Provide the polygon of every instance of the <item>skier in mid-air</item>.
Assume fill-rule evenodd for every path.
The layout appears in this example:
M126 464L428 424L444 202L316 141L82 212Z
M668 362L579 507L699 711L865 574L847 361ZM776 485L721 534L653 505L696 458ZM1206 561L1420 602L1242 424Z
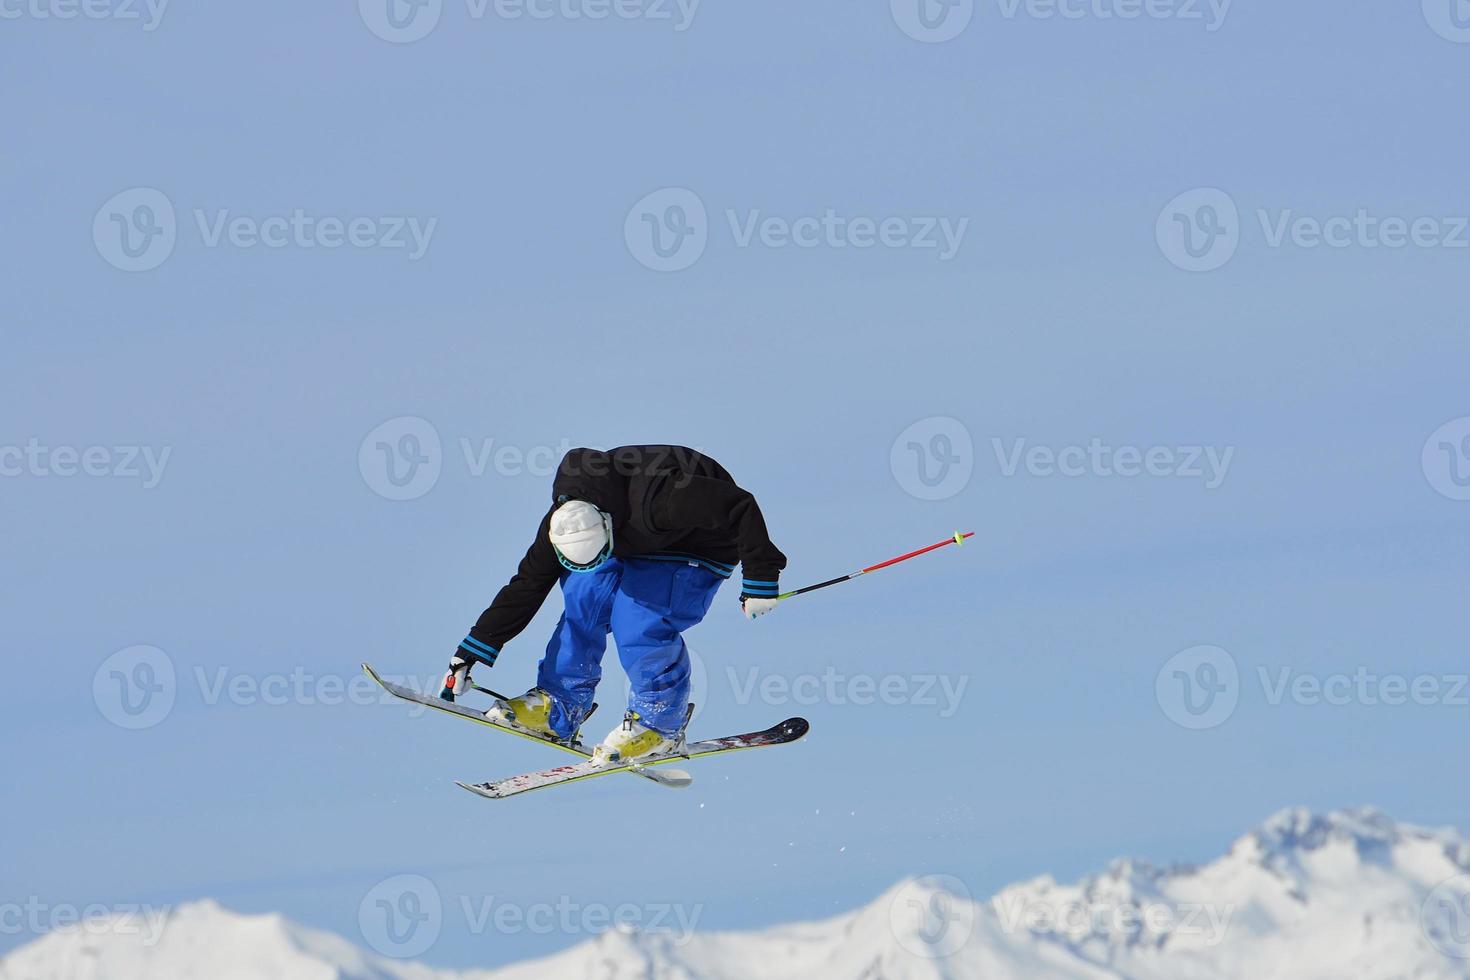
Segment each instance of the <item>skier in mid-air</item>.
M741 608L749 619L759 618L776 608L779 576L787 559L771 541L758 503L717 461L693 449L648 444L610 450L574 449L561 459L552 487L552 503L517 571L482 614L451 660L441 697L451 701L466 690L474 663L494 664L503 647L530 623L554 585L560 582L565 608L539 665L537 685L521 696L496 702L486 714L491 720L561 740L574 736L592 705L608 634L612 634L631 685L627 714L596 749L595 757L613 762L669 752L678 746L686 721L690 684L690 659L682 633L703 620L720 585L742 565Z

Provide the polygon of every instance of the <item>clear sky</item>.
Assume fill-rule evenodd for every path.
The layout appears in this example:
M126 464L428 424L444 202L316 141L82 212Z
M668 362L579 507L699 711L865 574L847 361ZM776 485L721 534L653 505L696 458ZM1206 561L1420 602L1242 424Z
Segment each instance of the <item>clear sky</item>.
M1067 2L1062 9L990 0L950 10L873 2L642 4L438 5L251 3L93 4L72 20L63 0L1 0L4 380L0 392L5 839L0 902L172 903L208 895L242 911L273 910L364 942L358 909L378 881L403 873L428 877L446 905L428 963L489 966L562 948L584 935L474 929L461 900L697 905L702 928L749 927L856 907L907 873L949 873L977 894L1045 871L1072 878L1119 854L1200 861L1279 806L1374 804L1409 822L1470 826L1464 747L1470 473L1466 86L1470 71L1465 12L1444 4ZM341 692L363 660L422 679L434 675L520 557L547 502L546 458L562 446L681 442L711 452L757 495L798 586L973 528L974 542L742 621L730 585L690 638L706 670L696 734L727 734L803 713L814 729L801 746L690 765L697 783L681 794L619 777L495 803L452 786L559 763L555 752ZM556 596L481 682L522 691L560 608ZM403 488L389 479L377 443L429 460ZM595 735L616 717L623 682L611 654ZM1389 675L1437 692L1398 705Z

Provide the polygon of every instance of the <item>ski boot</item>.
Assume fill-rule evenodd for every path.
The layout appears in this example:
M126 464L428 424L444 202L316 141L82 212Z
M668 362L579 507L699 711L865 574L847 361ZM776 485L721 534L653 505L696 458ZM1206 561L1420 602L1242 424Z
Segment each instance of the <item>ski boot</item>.
M628 763L644 757L661 756L679 751L685 742L682 731L672 738L642 724L636 712L629 710L625 715L622 723L610 732L594 750L593 760L602 763Z
M551 699L547 692L538 688L533 688L522 695L505 701L498 700L485 712L486 718L498 724L514 728L557 741L562 741L561 737L550 727Z

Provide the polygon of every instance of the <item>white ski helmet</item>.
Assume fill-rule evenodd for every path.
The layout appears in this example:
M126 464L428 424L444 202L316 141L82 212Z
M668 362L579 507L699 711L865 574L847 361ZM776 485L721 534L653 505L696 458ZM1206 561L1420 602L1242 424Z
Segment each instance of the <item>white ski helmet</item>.
M612 554L613 544L611 517L587 501L571 500L560 505L551 515L549 537L560 563L571 571L578 572L590 571L603 563Z

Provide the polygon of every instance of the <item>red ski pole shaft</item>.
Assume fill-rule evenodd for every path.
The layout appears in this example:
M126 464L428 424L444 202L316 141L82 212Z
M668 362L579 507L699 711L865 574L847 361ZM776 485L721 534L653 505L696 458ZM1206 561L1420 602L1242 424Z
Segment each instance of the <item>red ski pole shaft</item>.
M956 532L954 535L944 540L917 550L863 568L856 572L843 576L778 595L777 599L782 600L811 592L854 579L870 572L887 567L950 545L962 545L964 540L974 536L974 532Z

